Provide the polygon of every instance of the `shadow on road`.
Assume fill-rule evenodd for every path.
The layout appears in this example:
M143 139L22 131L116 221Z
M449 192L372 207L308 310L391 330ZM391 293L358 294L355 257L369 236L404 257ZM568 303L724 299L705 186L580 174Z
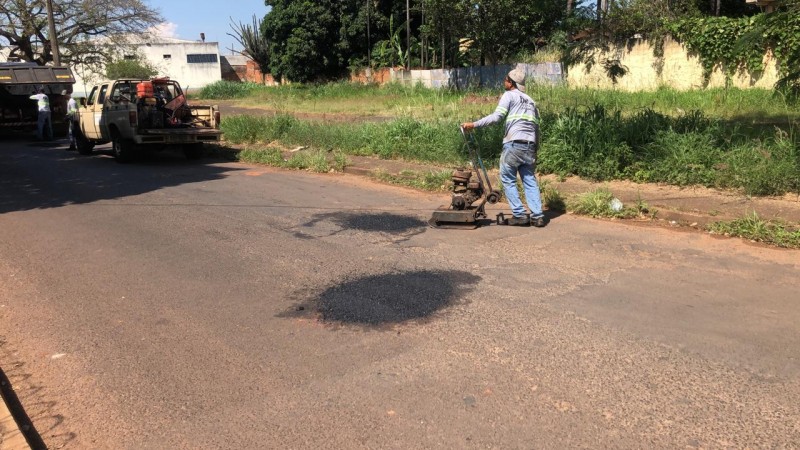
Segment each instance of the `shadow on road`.
M5 401L9 411L13 417L28 445L33 450L44 450L48 448L41 436L48 436L54 441L59 441L59 447L74 441L77 437L75 433L61 429L64 423L64 416L57 412L57 404L51 401L41 400L44 388L32 382L32 375L25 373L24 364L20 363L13 366L17 383L26 396L35 400L25 407L21 403L14 386L5 372L0 367L0 401ZM2 438L0 434L0 448L2 448Z
M103 200L117 199L154 191L162 188L225 178L227 172L243 169L216 166L186 159L179 152L166 152L126 165L119 164L111 157L101 152L91 156L83 156L65 150L68 145L62 141L57 145L50 143L44 146L18 140L3 140L0 146L0 214L17 211L52 208L73 204L85 204Z
M373 326L401 323L430 317L440 310L459 303L470 289L480 281L481 277L462 271L418 271L372 275L352 279L348 279L337 285L328 288L311 299L311 307L316 309L322 321ZM297 306L281 317L296 317L306 314L306 306Z

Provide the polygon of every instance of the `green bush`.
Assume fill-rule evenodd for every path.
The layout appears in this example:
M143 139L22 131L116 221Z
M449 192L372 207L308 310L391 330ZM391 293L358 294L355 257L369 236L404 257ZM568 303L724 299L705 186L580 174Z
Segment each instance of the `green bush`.
M719 184L724 187L743 189L747 195L779 195L788 192L800 192L800 154L797 143L780 133L777 138L739 144L725 154L721 165L723 169L720 174Z
M717 171L715 167L721 160L721 149L715 145L714 136L709 133L690 133L682 134L671 130L659 132L653 141L646 145L644 157L645 164L635 165L628 171L632 180L647 182L662 182L681 186L695 185L714 186L717 181Z
M238 116L224 116L220 124L220 129L223 131L225 140L234 144L251 143L268 140L264 132L269 122L268 117L248 116L240 115Z

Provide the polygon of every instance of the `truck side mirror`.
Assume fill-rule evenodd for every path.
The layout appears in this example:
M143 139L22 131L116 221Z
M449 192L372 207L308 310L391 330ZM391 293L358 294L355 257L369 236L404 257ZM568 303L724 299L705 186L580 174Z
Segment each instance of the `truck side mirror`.
M82 107L86 107L87 105L87 101L85 97L81 97L79 101L79 102Z

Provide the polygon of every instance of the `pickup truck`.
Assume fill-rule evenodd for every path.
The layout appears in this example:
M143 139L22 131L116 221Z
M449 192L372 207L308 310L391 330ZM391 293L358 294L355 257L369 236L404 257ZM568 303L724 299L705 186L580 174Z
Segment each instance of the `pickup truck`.
M197 159L203 156L203 143L220 141L222 133L219 129L220 115L217 106L205 106L189 105L185 95L178 82L165 78L148 79L122 79L101 82L93 87L86 98L80 101L79 114L80 132L75 135L78 151L83 154L91 154L95 145L110 142L117 162L124 163L131 161L139 152L160 150L171 147L181 146L187 158Z

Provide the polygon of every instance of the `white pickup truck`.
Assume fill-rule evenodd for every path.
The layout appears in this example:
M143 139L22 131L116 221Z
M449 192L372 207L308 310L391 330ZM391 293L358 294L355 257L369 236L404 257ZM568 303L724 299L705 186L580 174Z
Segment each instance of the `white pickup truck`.
M223 133L219 130L220 114L216 106L204 106L190 105L178 82L166 78L144 79L123 79L101 82L92 88L87 98L81 100L79 111L80 133L75 133L79 153L91 154L95 145L110 142L117 161L123 163L131 161L140 151L157 151L173 146L181 146L187 158L196 159L203 156L203 144L207 142L219 142Z

